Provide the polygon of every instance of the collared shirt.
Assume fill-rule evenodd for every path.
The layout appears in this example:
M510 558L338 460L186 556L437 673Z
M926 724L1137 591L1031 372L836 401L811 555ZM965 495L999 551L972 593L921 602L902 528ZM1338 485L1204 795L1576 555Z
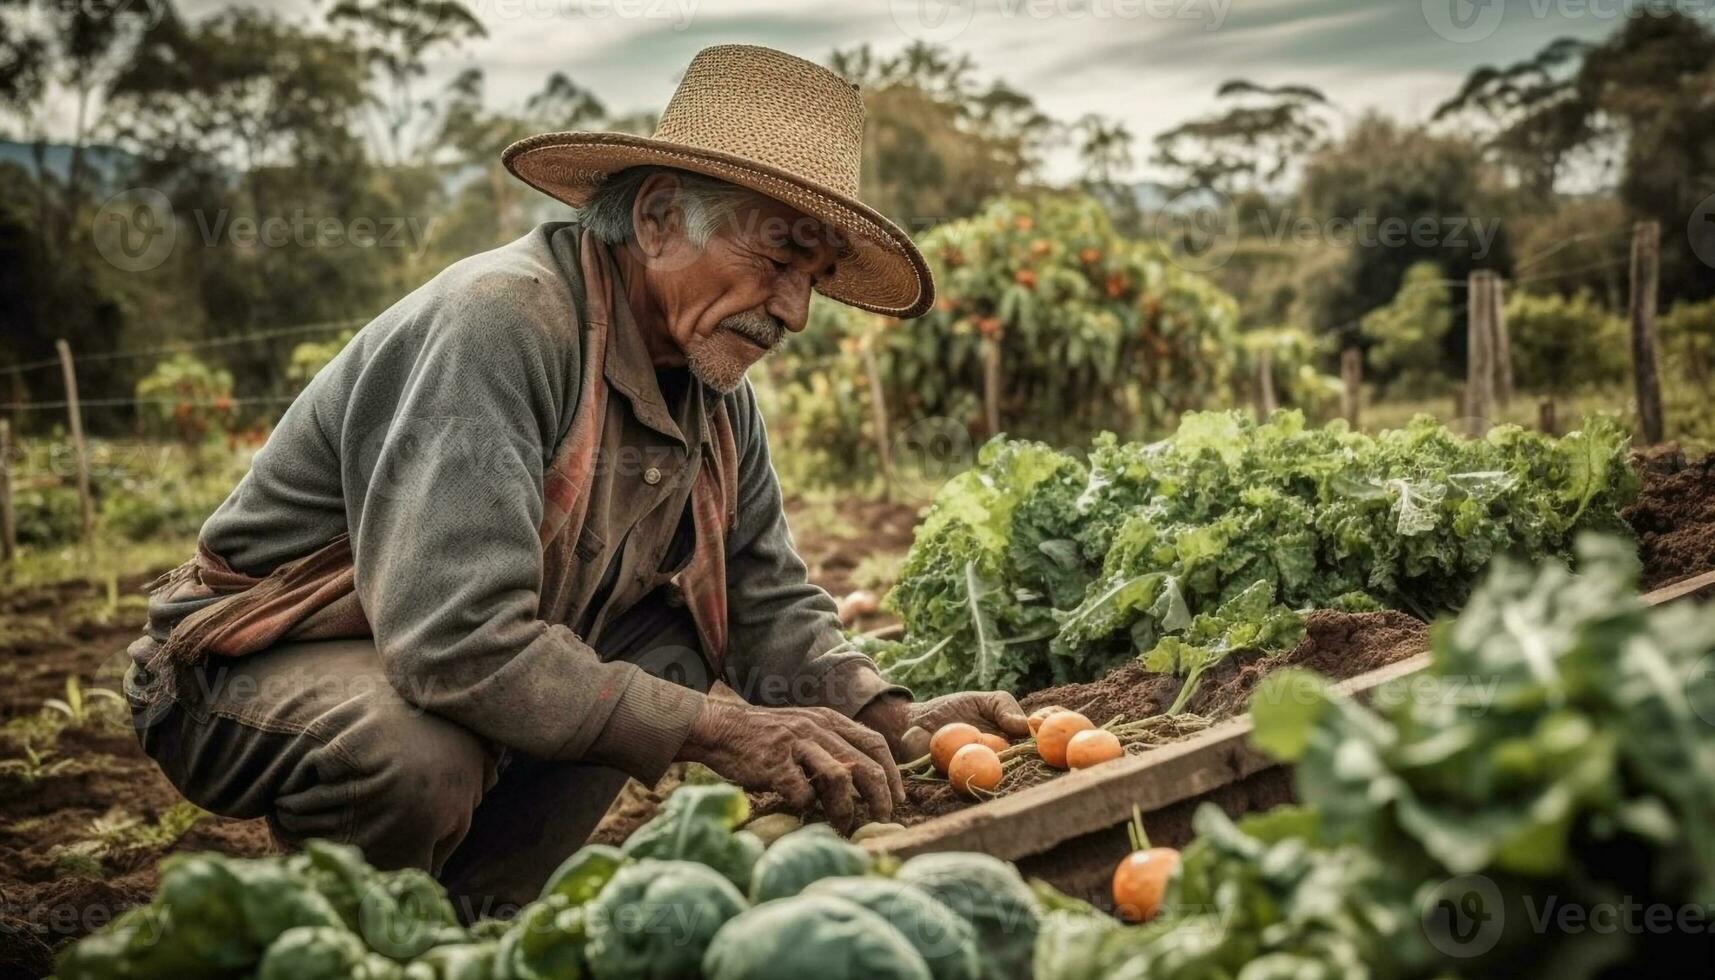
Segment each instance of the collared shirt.
M603 632L620 614L669 582L689 549L675 548L692 482L711 445L713 399L725 398L739 456L737 524L726 538L729 634L723 679L756 704L828 705L850 715L890 689L868 660L844 646L833 602L808 576L791 542L760 416L749 385L723 396L689 379L669 406L638 327L622 303L615 311L603 376L611 389L584 527L552 545L572 552L545 563L538 532L543 510L542 478L579 405L582 294L577 225L545 224L511 245L457 263L366 326L288 409L241 484L203 528L203 542L237 569L259 576L350 531L359 596L389 677L406 698L505 746L539 757L581 759L619 766L647 781L677 755L704 695L601 655Z

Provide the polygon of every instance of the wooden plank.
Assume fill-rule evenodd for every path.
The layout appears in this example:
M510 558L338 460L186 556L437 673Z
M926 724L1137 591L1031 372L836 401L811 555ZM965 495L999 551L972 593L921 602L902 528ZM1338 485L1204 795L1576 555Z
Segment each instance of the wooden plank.
M1640 429L1647 446L1661 443L1664 433L1662 399L1657 362L1657 315L1659 279L1660 226L1654 221L1643 221L1635 226L1631 257L1629 318L1631 327L1631 348Z
M1074 771L1042 784L918 824L903 831L863 842L870 851L905 858L921 853L944 851L981 851L1014 862L1126 822L1136 807L1145 816L1216 792L1280 765L1250 745L1251 725L1248 715L1225 721L1192 738L1086 770ZM1346 680L1336 686L1353 697L1365 700L1384 684L1422 671L1431 661L1426 651ZM1715 572L1708 572L1643 595L1647 605L1660 605L1715 587Z
M862 344L862 352L872 404L872 421L880 468L882 474L885 499L892 499L894 481L891 454L891 435L884 388L878 361L874 348L875 335L871 335Z
M17 547L16 538L16 524L12 498L10 473L12 449L11 438L11 422L6 419L0 419L0 559L9 564L15 557Z
M1515 393L1515 385L1509 331L1506 323L1504 294L1505 284L1498 274L1491 281L1489 302L1492 309L1489 320L1492 331L1492 349L1495 369L1494 390L1496 402L1503 416Z
M94 527L94 511L90 483L88 455L84 437L74 362L69 345L63 338L56 342L56 348L62 368L70 430L76 462L78 486L82 515L82 541L87 544L92 539Z
M1342 415L1353 429L1358 429L1360 422L1362 364L1362 352L1356 348L1347 348L1342 352L1341 363L1342 393Z
M1494 309L1491 301L1493 273L1487 270L1475 270L1468 275L1468 351L1467 378L1464 410L1467 434L1481 437L1491 426L1491 413L1493 409L1494 383L1493 346L1494 332L1490 319Z
M1715 570L1685 579L1645 594L1642 598L1647 605L1657 605L1694 595L1715 587Z
M1002 379L1000 342L994 337L984 337L981 342L983 377L983 395L985 424L990 437L1001 433L1000 411L1000 390Z

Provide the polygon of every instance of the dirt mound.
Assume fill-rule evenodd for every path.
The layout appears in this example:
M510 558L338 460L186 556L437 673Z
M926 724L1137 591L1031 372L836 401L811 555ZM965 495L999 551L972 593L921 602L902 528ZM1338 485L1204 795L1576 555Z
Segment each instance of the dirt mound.
M1655 588L1715 569L1715 454L1688 460L1683 451L1670 447L1634 458L1642 477L1642 488L1636 501L1622 513L1639 538L1645 588Z

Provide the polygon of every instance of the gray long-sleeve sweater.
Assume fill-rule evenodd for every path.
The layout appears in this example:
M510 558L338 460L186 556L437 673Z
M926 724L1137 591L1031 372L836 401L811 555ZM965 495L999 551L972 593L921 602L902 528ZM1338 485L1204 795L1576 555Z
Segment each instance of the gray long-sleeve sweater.
M580 388L582 287L576 225L547 223L510 245L458 262L367 325L287 410L251 470L203 529L203 543L237 569L259 576L350 531L358 590L388 676L404 697L505 746L537 756L608 763L650 780L677 754L705 696L626 663L601 659L601 631L616 615L671 578L670 549L710 427L707 412L717 394L691 382L676 405L668 406L628 309L616 308L604 375L612 389L584 533L563 535L569 573L546 582L540 540L543 472L572 422ZM747 385L725 398L740 458L738 523L727 538L729 637L724 679L757 704L826 704L851 716L890 686L865 657L844 648L832 599L811 583L793 547L754 394Z

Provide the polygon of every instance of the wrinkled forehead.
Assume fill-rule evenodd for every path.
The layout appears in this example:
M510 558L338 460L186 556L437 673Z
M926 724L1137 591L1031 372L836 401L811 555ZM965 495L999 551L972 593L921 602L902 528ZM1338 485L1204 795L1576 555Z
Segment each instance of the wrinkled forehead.
M754 194L751 203L736 210L731 234L742 243L764 248L781 248L829 259L838 259L850 253L851 247L847 238L839 228L807 214L784 202Z

